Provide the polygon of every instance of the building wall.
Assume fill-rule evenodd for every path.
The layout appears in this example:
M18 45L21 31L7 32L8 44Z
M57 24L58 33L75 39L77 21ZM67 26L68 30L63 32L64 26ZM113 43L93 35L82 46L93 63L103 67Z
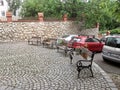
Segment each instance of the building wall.
M41 39L50 38L57 38L63 35L70 34L84 34L80 32L83 32L81 31L80 30L80 24L76 23L72 21L65 21L67 22L59 21L55 21L53 22L7 22L9 23L5 22L1 22L0 25L0 41L4 42L11 41L26 41L33 36L39 36L43 38ZM83 33L86 35L97 35L98 33L98 28L92 28L94 29L85 30L87 31Z
M8 10L8 3L5 1L7 0L1 0L1 3L3 1L3 5L0 5L0 17L6 16L6 11ZM5 13L4 15L1 13Z

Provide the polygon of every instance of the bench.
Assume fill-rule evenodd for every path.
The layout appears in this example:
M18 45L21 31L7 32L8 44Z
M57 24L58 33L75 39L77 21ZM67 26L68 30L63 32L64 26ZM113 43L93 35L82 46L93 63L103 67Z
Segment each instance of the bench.
M31 37L33 38L28 39L28 44L34 45L38 45L41 44L41 37L35 36Z
M82 51L81 50L86 48L81 48L83 49L78 49L78 53L80 53L77 55L81 55L83 58L77 61L76 65L78 73L78 79L81 71L82 70L86 68L88 68L90 70L92 78L93 76L92 66L93 60L95 53L87 50L86 54L87 53L86 55L82 55ZM70 60L71 65L72 63L73 56L74 54L74 50L71 50L69 54ZM86 57L87 57L87 58L86 59Z
M57 45L57 52L59 52L59 50L63 50L65 55L66 57L67 55L67 54L71 49L72 48L68 48L66 45Z
M57 39L53 38L48 38L44 40L43 41L42 43L44 48L46 46L52 48L56 47L56 43Z
M57 45L56 43L57 51L58 52L60 51L58 50L63 50L66 57L67 51L67 44L65 40L61 39L57 39Z
M67 55L67 47L63 45L59 45L59 47L57 44L57 52L59 52L59 50L64 50L65 56Z
M57 50L58 53L60 51L58 50L63 50L65 55L66 57L69 50L70 51L72 49L67 47L67 42L65 40L59 39L57 41L57 46L56 44Z

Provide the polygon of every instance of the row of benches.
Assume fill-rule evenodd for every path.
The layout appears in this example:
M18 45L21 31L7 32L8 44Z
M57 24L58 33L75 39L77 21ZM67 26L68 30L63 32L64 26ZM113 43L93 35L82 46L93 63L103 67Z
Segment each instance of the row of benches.
M78 77L79 79L79 75L82 69L87 68L91 71L91 76L93 77L92 65L93 59L95 53L94 53L83 47L81 49L75 50L71 48L69 48L64 44L58 44L56 43L57 39L52 38L48 38L42 41L41 42L41 37L32 37L32 38L28 40L28 44L30 44L34 45L32 44L37 45L42 44L44 48L46 45L46 47L55 48L53 47L57 48L57 52L59 52L59 50L63 50L66 57L67 54L69 54L70 60L70 64L72 64L72 61L74 57L74 53L75 51L79 53L78 54L82 56L83 57L85 58L82 60L78 60L78 62L76 64L77 69L78 73ZM90 57L89 61L88 59L87 61L86 54L87 52L87 57Z
M57 52L59 52L59 50L63 50L66 57L68 51L71 49L67 48L68 47L64 44L57 44L57 39L55 38L49 38L42 40L41 37L33 37L29 39L28 40L28 44L35 45L41 45L42 43L43 47L56 48L57 48Z
M29 39L28 40L28 44L35 45L39 45L43 44L43 46L49 46L55 44L55 43L57 39L52 38L48 38L44 40L43 41L41 37L33 37Z

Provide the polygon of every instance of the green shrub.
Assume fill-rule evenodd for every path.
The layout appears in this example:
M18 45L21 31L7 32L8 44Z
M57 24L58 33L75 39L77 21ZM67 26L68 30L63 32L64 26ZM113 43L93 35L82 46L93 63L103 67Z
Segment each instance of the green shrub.
M111 34L120 34L120 28L116 28L116 29L109 30ZM104 30L100 31L101 34L105 34L107 31L108 30Z
M120 28L115 28L117 29L110 30L111 34L120 34Z

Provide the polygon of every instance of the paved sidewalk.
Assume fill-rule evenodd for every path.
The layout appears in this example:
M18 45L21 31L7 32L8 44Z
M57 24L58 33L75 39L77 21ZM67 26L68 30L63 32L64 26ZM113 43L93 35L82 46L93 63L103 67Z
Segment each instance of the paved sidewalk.
M80 77L81 78L77 79L77 73L75 63L76 62L75 59L72 65L71 65L69 61L69 58L64 56L62 53L57 53L57 50L53 49L44 48L41 46L35 46L29 45L26 43L0 43L0 90L117 90L116 86L114 84L107 74L97 65L94 62L93 64L94 78L90 77L89 78L90 72L87 70L83 70L80 75Z

